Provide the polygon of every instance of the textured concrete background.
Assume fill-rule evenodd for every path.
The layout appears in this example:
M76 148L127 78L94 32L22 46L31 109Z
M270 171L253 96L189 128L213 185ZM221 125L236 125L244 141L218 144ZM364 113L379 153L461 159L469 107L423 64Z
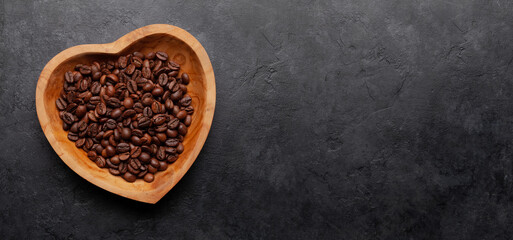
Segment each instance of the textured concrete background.
M504 239L513 236L513 163L512 159L513 103L513 28L513 3L509 1L410 1L238 1L132 1L96 1L0 1L0 234L2 239L167 239L171 238L208 239ZM152 23L167 23L182 27L198 38L209 54L216 74L217 104L212 130L198 159L179 184L156 205L142 204L113 195L85 181L69 169L54 152L41 131L36 115L34 94L37 79L46 62L62 50L77 44L110 42L135 29Z

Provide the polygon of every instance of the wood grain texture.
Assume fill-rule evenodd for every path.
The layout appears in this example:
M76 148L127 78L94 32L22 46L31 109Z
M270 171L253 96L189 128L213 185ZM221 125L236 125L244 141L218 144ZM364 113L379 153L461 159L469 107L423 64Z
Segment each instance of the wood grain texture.
M155 203L174 187L192 165L204 144L211 126L215 107L216 93L213 69L207 53L200 43L188 32L175 26L159 24L142 27L129 33L114 42L106 44L93 44L74 46L63 51L50 60L41 73L37 84L36 95L36 105L39 121L45 135L55 151L70 168L88 181L106 190L124 197L147 203ZM111 175L108 170L98 168L95 163L89 160L84 151L76 148L73 142L67 140L67 132L62 129L62 121L59 117L55 102L58 97L63 85L65 72L72 69L77 63L91 63L95 61L115 60L120 55L125 55L135 51L146 53L152 51L165 51L171 59L181 64L181 71L189 74L191 81L188 87L188 92L193 100L192 104L195 110L192 123L183 142L185 149L176 162L170 165L167 170L156 174L155 179L152 183L147 183L140 179L133 183L128 183L120 177Z

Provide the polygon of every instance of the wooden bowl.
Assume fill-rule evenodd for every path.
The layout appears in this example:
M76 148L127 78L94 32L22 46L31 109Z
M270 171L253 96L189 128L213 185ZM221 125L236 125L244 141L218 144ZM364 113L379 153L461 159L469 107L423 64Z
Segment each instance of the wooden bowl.
M212 123L216 100L215 80L212 66L206 51L198 41L186 31L175 26L159 24L142 27L129 33L114 42L106 44L93 44L74 46L61 52L49 61L41 73L37 84L36 97L37 114L43 131L54 150L71 169L88 181L106 190L124 197L147 203L156 203L169 191L173 188L189 169L198 155L206 139ZM88 159L86 154L83 150L76 148L74 143L67 139L67 132L63 130L62 123L55 102L63 86L65 72L73 69L76 64L97 61L116 60L119 55L124 55L137 51L145 53L152 51L162 51L167 52L170 58L181 65L181 72L189 73L191 80L187 90L193 100L192 104L195 110L188 132L183 142L185 149L176 162L169 165L168 170L156 173L153 183L147 183L140 179L133 183L127 182L120 177L111 175L107 169L101 169L93 162Z

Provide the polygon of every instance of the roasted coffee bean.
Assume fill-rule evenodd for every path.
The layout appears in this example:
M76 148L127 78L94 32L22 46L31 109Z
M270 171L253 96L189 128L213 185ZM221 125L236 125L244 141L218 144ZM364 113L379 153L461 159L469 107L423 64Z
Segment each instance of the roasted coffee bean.
M71 84L74 83L74 77L73 72L69 71L68 70L65 74L65 81Z
M172 138L177 137L178 135L178 131L169 129L167 129L166 132L167 137Z
M87 107L84 105L80 105L76 108L75 113L75 114L78 118L82 118L87 112Z
M151 117L153 116L153 112L151 108L149 107L145 107L143 110L143 116L147 117Z
M178 127L180 123L180 122L178 118L175 118L171 119L168 123L168 128L170 129L174 129Z
M118 167L118 169L122 175L123 174L128 171L127 166L128 164L125 162L121 162Z
M172 139L168 139L165 141L165 145L171 147L175 147L179 145L179 143L178 139L174 138L170 138Z
M169 60L168 63L168 67L172 69L173 70L178 70L180 69L180 65L177 63L171 60Z
M189 106L184 109L187 113L188 114L190 115L194 113L194 108L191 106Z
M154 181L154 175L151 173L146 173L144 176L144 181L150 183Z
M154 64L152 72L156 75L158 76L159 72L160 68L161 70L162 65L162 61L158 60L154 61Z
M134 64L130 64L130 66L129 64L125 71L126 74L132 75L134 72L136 68Z
M146 97L142 99L141 103L145 106L149 106L153 103L153 99L150 97Z
M95 111L98 115L102 116L100 115L104 115L107 111L107 107L104 103L100 102L96 107Z
M129 118L135 115L136 113L136 111L132 109L128 109L124 111L122 115L123 118Z
M109 168L109 172L113 175L117 176L120 175L120 171L117 169L113 168Z
M189 76L187 73L182 73L181 77L182 81L183 84L188 85L190 81Z
M139 160L144 163L149 163L151 159L151 156L146 152L141 152L139 156L138 157Z
M58 109L58 110L62 111L66 109L67 105L66 99L65 101L63 98L59 97L56 101L56 105Z
M75 146L78 148L82 148L80 147L84 146L85 142L85 138L80 138L75 142Z
M162 115L164 114L160 114L155 116L152 118L152 120L155 126L158 126L165 123L166 121L166 116Z
M181 89L178 89L178 90L172 93L170 97L171 100L176 101L180 99L181 98L183 93Z
M117 165L119 164L121 160L120 161L119 155L117 155L113 156L111 159L110 157L110 162L113 164ZM117 166L116 167L117 169Z
M181 106L184 106L185 107L190 105L192 100L192 99L188 94L184 96L180 101Z
M116 151L119 153L124 153L130 151L130 145L127 143L119 143L116 147Z
M118 63L120 68L125 68L127 66L128 60L126 56L120 56L118 59Z
M100 156L98 156L95 161L96 165L101 168L104 168L106 164L106 161L104 157Z
M132 144L137 145L135 146L139 146L142 145L143 141L141 140L142 139L136 136L132 136L131 139Z
M111 159L106 159L106 166L109 168L116 168L119 167L111 162Z
M178 127L178 133L183 136L185 136L186 135L188 130L187 127L188 126L186 126L182 123L180 123Z
M110 98L106 101L107 105L108 106L112 108L117 108L121 106L121 101L119 99L112 97ZM183 107L183 104L182 105Z
M163 96L161 95L164 93L164 89L161 87L157 85L157 87L155 87L152 91L152 95L155 97Z
M137 177L133 174L129 172L125 172L123 175L123 179L124 179L128 182L135 182L136 178Z
M161 146L162 147L159 147L157 152L156 154L156 158L161 161L164 160L165 160L166 155L165 150L165 148Z
M147 58L145 59L151 60L155 58L155 52L151 52L147 53L145 57Z
M80 67L80 73L84 75L87 75L91 73L91 67L86 65L84 65Z
M160 171L164 171L168 168L168 164L164 161L159 162L160 166L159 164L158 170Z
M163 87L167 85L168 81L168 75L164 73L162 73L161 75L160 73L158 80L158 84Z
M166 161L169 163L171 163L175 162L178 158L178 154L169 154Z
M139 119L138 123L138 127L141 128L146 128L150 126L151 122L151 120L147 117L141 117L143 118Z
M121 161L125 161L129 159L131 157L129 152L127 152L119 154L119 160Z
M176 116L177 119L182 120L187 116L187 112L183 110L181 112L180 110Z
M155 53L157 54L155 54L157 58L163 61L166 61L168 57L168 55L164 52L159 52L161 51L157 52Z
M113 119L109 119L109 121L108 119L105 126L109 129L113 129L116 128L117 124L115 120Z
M132 148L130 152L130 156L133 158L138 158L141 154L142 152L141 147L136 146Z
M151 69L148 67L143 67L142 70L142 77L146 78L150 78L151 76Z
M121 132L121 135L122 139L126 140L130 139L132 132L130 128L123 128Z
M176 148L177 153L179 153L179 154L183 152L184 151L184 147L182 143L180 142Z
M117 109L112 110L110 114L111 118L116 119L118 118L122 115L123 111L119 108L115 108Z
M62 119L66 124L70 124L70 125L75 121L75 117L73 116L74 115L68 112L64 112L62 118Z
M187 115L184 120L183 122L188 128L192 122L192 118L191 115Z
M124 99L123 102L123 106L128 109L132 108L134 106L134 102L132 98L128 97Z
M136 68L140 68L142 66L143 62L143 60L141 60L145 57L144 56L140 57L142 56L137 56L133 55L135 56L132 59L132 63L135 67Z
M127 83L127 88L129 92L133 94L137 92L138 88L138 86L136 82L137 81L131 80L130 79Z
M105 149L107 156L107 157L111 157L115 155L116 153L116 148L112 147L114 146L108 145Z
M87 154L88 158L92 161L95 161L97 157L97 153L96 152L91 150L91 152L90 150Z

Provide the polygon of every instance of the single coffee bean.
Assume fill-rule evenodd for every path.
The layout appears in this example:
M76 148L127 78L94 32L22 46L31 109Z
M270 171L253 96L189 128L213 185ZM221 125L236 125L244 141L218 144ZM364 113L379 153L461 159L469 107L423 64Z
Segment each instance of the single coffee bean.
M132 109L128 109L124 111L122 115L123 118L129 118L135 115L136 113L136 111Z
M80 67L80 73L84 75L87 75L91 73L91 67L86 65L82 65L84 66Z
M166 61L168 57L168 55L164 52L159 52L161 51L157 52L156 53L156 57L161 60L164 61Z
M116 168L119 167L111 162L111 159L106 159L106 166L109 168Z
M118 63L120 68L125 68L127 66L128 60L126 56L120 56L118 59Z
M128 164L125 162L121 162L118 167L119 172L122 174L123 174L128 171L127 166Z
M168 139L165 141L165 145L171 147L175 147L179 145L179 143L178 139L174 138L170 138L172 139Z
M133 174L129 172L125 172L123 175L123 179L124 179L128 182L135 182L136 178L137 177Z
M159 171L163 171L167 169L168 168L168 164L164 161L159 162L160 164L158 168Z
M189 76L187 73L182 73L181 77L182 81L183 84L188 85L190 81Z
M120 161L119 155L117 155L113 156L111 159L110 157L110 162L113 164L117 165L121 162Z
M128 152L123 153L119 154L119 160L121 161L125 161L129 159L130 157L130 153Z
M126 140L130 139L131 135L132 132L130 128L123 128L121 132L121 135L122 139Z
M75 142L75 146L78 148L82 148L80 147L84 146L85 142L85 138L81 138L79 139Z
M100 156L98 156L95 162L98 167L103 168L105 167L106 163L106 161L104 157Z
M71 124L70 125L75 121L75 117L73 116L74 115L68 112L64 112L62 120L67 124Z
M130 151L130 145L127 143L119 143L116 147L116 152L120 153L124 153Z
M171 119L168 123L168 128L170 129L174 129L178 127L180 122L178 118L175 118Z
M167 137L172 138L177 137L178 135L178 131L169 129L167 129L166 132Z
M106 154L107 152L107 157L111 157L115 155L116 153L116 148L112 147L114 146L109 145L105 148Z
M190 105L192 100L192 99L187 93L181 100L180 98L180 102L181 106L184 106L185 107Z
M150 183L154 181L154 175L151 173L146 173L144 176L144 181Z
M141 147L135 146L131 149L130 154L130 156L133 158L138 158L141 154L142 152Z
M84 105L81 105L77 106L77 107L75 111L76 116L80 118L82 118L87 112L87 107Z
M59 97L56 101L56 105L58 109L58 110L62 111L66 109L67 105L66 99L65 101L63 98Z
M185 136L186 135L188 130L187 127L188 126L186 126L182 123L180 123L178 127L178 133L183 136Z
M179 100L182 96L182 92L179 88L178 90L172 93L170 97L173 101L175 101Z
M188 128L192 122L192 118L191 115L187 115L184 120L183 122Z
M176 148L177 153L179 153L179 154L183 152L184 151L184 147L182 143L180 142Z
M73 74L71 71L67 71L65 74L65 81L71 84L74 83L74 79Z
M156 52L151 52L147 53L145 57L146 57L146 59L150 60L154 59L156 54L154 53Z
M176 116L177 119L182 120L187 116L187 113L183 110L179 112L178 113Z
M123 106L128 109L132 108L134 106L134 102L132 98L128 97L126 98L125 98L123 102Z
M100 102L96 107L95 111L98 115L102 116L100 115L104 115L107 111L107 107L104 103Z
M118 169L110 168L109 169L109 173L111 173L111 174L116 176L120 175L120 171Z
M119 108L115 108L117 109L112 110L110 115L111 117L111 118L115 119L119 118L122 115L123 111Z
M96 160L97 156L97 153L96 152L91 150L91 152L90 150L87 154L88 158L92 161Z

